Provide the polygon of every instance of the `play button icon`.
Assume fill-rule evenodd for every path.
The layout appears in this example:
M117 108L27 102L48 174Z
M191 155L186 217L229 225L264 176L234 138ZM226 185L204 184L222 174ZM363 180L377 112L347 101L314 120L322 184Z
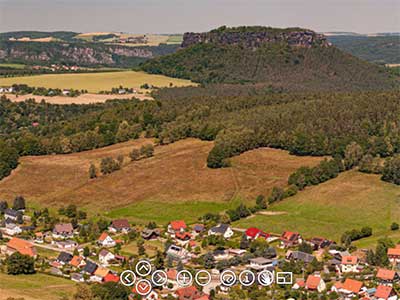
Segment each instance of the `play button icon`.
M134 285L134 284L136 281L136 276L134 272L130 270L125 270L127 271L122 272L120 276L120 282L125 286L129 286L127 287Z

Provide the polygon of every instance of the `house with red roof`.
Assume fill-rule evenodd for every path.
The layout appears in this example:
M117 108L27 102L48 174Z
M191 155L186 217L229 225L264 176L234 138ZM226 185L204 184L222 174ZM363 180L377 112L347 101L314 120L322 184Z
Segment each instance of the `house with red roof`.
M399 244L394 248L389 248L387 251L387 255L389 260L391 264L395 266L399 264L400 264L400 244Z
M85 266L86 263L83 257L81 256L73 256L72 260L68 263L73 267L76 268L80 268Z
M270 236L268 233L266 233L259 229L254 227L251 227L246 230L245 234L247 238L247 239L251 240L255 240L259 238L263 238L267 240Z
M14 237L5 245L7 246L6 251L7 255L12 255L13 253L18 252L23 255L27 255L31 257L36 258L37 256L37 251L33 244L25 240L18 238Z
M98 240L97 239L97 244L104 247L113 247L117 244L116 243L111 237L108 233L104 232L100 235L100 236Z
M362 292L363 284L361 281L356 280L348 278L347 278L344 283L338 282L334 285L333 285L331 290L350 298L358 295Z
M182 233L186 231L187 227L186 223L182 220L174 220L176 221L171 221L169 225L168 226L168 233L172 234L170 235L175 235L176 232L180 232Z
M392 284L399 281L399 275L396 271L382 268L379 268L377 273L376 276L376 277L382 285L383 284L387 285L388 284Z
M192 237L192 235L188 232L181 232L179 231L175 233L175 237L178 244L182 246L187 245L191 239Z
M194 285L176 290L176 292L175 292L178 298L178 300L209 300L209 296L199 291Z
M318 291L319 293L323 292L326 288L326 285L323 279L319 276L313 275L309 275L305 283L305 287L307 290L314 291Z
M394 291L393 287L389 286L379 285L377 288L375 293L374 296L376 300L397 300L398 298L395 291Z
M341 270L339 270L343 273L358 273L360 272L359 265L359 260L357 256L353 256L349 255L351 256L344 256L342 257L341 266Z
M116 275L110 272L104 277L103 282L114 282L118 283L119 281L119 276Z
M301 243L302 243L302 238L300 234L295 232L286 231L281 235L280 240L281 240L280 247L282 248L286 248L293 247Z

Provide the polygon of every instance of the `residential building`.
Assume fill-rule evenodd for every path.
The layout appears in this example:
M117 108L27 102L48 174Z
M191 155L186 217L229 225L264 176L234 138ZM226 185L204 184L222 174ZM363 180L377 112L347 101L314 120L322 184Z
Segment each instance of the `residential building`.
M116 219L118 220L113 220L110 226L109 227L109 231L115 233L120 232L124 233L128 233L131 229L131 227L127 219Z
M6 251L7 254L10 255L16 252L19 252L20 254L27 255L36 259L37 253L36 249L33 244L25 240L14 237L5 245L7 246Z
M293 247L303 242L300 234L295 232L286 231L281 235L280 239L281 239L280 247L282 248L286 248Z
M309 275L305 283L305 288L308 290L315 291L319 291L317 292L321 293L326 290L326 285L323 279L319 276L313 275Z
M172 234L170 235L175 235L176 232L181 232L182 234L185 230L186 232L187 227L186 223L182 220L177 220L175 221L171 221L169 225L168 226L168 233Z
M109 233L103 232L97 241L97 244L104 247L113 247L117 244L116 243L108 234Z
M249 267L255 270L267 270L265 269L272 270L274 267L274 262L273 260L262 257L258 257L256 258L250 259L249 262L250 262Z
M393 287L389 286L379 285L377 288L375 293L374 296L376 300L397 300L398 298L395 291L394 291Z
M234 233L233 232L231 228L228 224L220 224L216 226L211 228L208 232L208 235L213 235L222 236L226 239L228 239L233 236Z
M289 260L301 261L307 264L311 263L315 258L316 260L315 256L311 255L311 254L300 251L292 251L288 250L286 254L286 259Z
M63 224L56 224L53 230L53 238L58 239L65 239L72 238L74 234L74 230L72 224L70 223L65 223Z
M344 273L356 273L360 272L359 268L358 257L356 256L344 256L342 257L341 266L341 272Z
M56 261L62 265L65 265L70 263L73 258L73 255L67 252L60 252L60 253L57 258Z
M115 255L111 252L105 249L102 249L99 253L99 262L104 266L108 266L110 261L114 260L115 259Z
M399 263L400 265L400 243L398 246L397 244L395 248L390 248L387 250L387 254L388 258L392 265L397 266Z

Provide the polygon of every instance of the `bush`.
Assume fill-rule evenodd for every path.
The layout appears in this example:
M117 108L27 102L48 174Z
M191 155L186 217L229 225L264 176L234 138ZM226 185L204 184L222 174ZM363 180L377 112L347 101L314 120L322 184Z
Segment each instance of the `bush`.
M399 229L399 225L400 224L393 222L390 227L392 231L394 231Z
M27 255L23 255L17 252L15 252L10 256L6 258L5 263L7 267L7 273L10 274L14 275L23 274L33 274L35 273L34 264L34 259L31 257Z

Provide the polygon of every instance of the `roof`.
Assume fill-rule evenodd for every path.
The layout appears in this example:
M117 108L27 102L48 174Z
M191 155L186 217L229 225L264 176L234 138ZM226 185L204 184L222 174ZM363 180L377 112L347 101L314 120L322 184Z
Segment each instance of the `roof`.
M306 284L305 284L308 289L316 290L321 281L321 278L317 276L311 275L309 275L307 279Z
M253 239L262 232L260 229L253 227L249 228L245 231L246 236L253 238Z
M102 267L98 267L95 272L94 275L104 278L110 271L109 269Z
M298 239L299 235L299 233L287 231L286 231L282 234L281 239L289 241L293 241L297 239Z
M193 299L193 296L199 292L196 287L192 285L192 286L187 287L176 290L176 294L181 298L186 299L186 298L191 299L191 296Z
M389 248L387 254L390 255L396 256L400 256L400 247L395 246L397 247L395 248Z
M25 240L14 237L7 243L7 247L8 247L20 253L20 254L27 255L32 257L36 256L36 249L33 244Z
M347 290L348 291L358 294L360 291L363 285L363 283L357 280L352 279L348 278L347 278L343 284L343 289Z
M100 235L100 236L98 240L101 241L103 241L109 236L108 233L104 232Z
M98 266L94 263L90 261L86 261L86 264L83 270L88 273L91 274L93 274L96 270Z
M376 298L388 299L392 292L392 287L388 286L379 285L376 290L375 295Z
M73 227L71 223L66 223L64 224L56 224L54 228L54 231L57 233L72 233L73 231Z
M195 224L194 226L193 224L193 229L198 232L199 232L203 231L205 227L204 226L203 224Z
M72 259L73 257L74 256L69 253L65 252L60 252L59 256L57 257L57 261L65 263L69 263Z
M104 282L117 282L117 283L119 282L119 278L118 276L114 274L109 272L104 278Z
M308 253L307 253L300 251L290 251L288 255L290 257L296 260L300 260L307 263L311 263L315 258L314 256Z
M176 279L177 271L175 269L171 269L166 272L167 276L167 278L171 280L175 280Z
M358 262L358 257L356 256L343 256L342 259L342 264L347 265L356 265Z
M273 260L262 257L258 257L256 258L250 259L250 262L262 265L265 264L269 264L273 262L271 261Z
M191 234L187 232L183 232L183 233L178 232L175 234L176 238L183 240L186 240L191 238Z
M130 227L130 225L127 219L116 219L118 220L113 220L112 222L112 226L117 229L131 228Z
M5 209L4 214L7 215L14 217L16 217L22 213L18 211L10 208L6 208L8 209Z
M105 249L103 249L99 252L99 256L105 256L109 254L110 252L111 254L111 252Z
M211 230L212 232L224 234L228 229L230 226L227 224L218 224L220 225L211 228Z
M187 227L184 221L182 220L177 220L175 221L171 221L170 224L172 229L176 231L180 230L181 229L186 229Z
M73 256L73 257L70 262L70 266L71 265L75 267L78 267L81 263L83 261L83 257L77 256Z
M396 273L395 271L381 268L379 268L376 277L380 279L387 280L393 280L395 277Z

